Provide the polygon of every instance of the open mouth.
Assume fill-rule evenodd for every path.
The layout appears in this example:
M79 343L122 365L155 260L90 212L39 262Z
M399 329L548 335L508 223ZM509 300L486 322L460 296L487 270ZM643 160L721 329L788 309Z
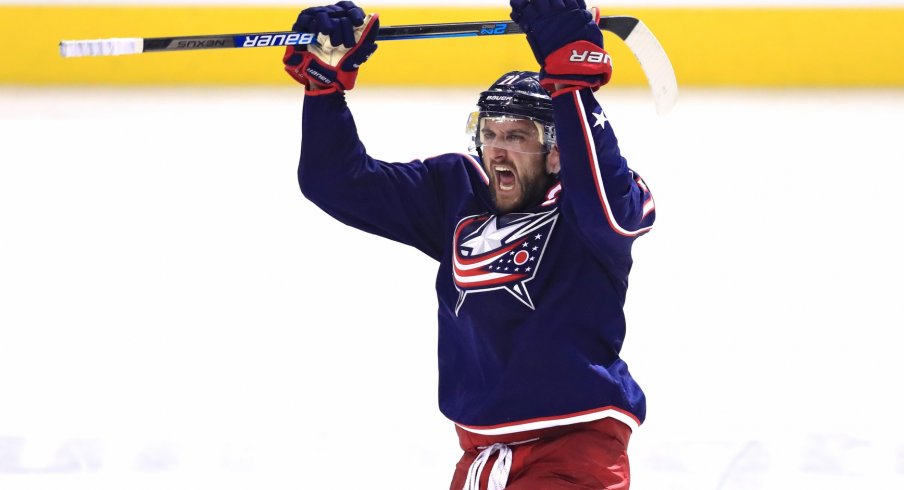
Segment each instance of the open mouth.
M516 181L514 172L507 167L499 165L494 166L497 185L499 190L506 191L512 190L515 186Z

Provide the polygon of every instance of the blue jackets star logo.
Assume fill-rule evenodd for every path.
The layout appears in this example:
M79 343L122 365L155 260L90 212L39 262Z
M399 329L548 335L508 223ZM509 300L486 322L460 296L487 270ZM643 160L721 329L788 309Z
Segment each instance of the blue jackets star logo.
M558 209L553 209L542 213L530 214L519 213L502 216L486 214L467 217L460 221L455 230L455 250L453 256L453 280L460 294L455 310L456 315L469 294L498 290L505 290L531 309L536 309L525 284L534 278L550 235L558 217Z

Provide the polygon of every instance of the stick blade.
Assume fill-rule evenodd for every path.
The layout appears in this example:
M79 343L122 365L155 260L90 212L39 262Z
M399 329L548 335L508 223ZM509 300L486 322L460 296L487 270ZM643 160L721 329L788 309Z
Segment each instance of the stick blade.
M106 56L110 56L143 53L144 41L142 38L107 38L109 39L83 40L70 41L64 40L60 42L60 53L62 57Z
M678 89L676 76L670 60L662 46L650 30L640 20L623 40L637 58L647 78L652 90L657 112L661 116L669 113L677 101Z

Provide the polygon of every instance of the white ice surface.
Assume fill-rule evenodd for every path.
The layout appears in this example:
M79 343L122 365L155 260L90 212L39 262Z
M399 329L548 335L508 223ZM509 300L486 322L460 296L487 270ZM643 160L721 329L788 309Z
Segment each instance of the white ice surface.
M445 489L459 453L452 427L436 410L434 263L419 252L339 225L301 197L295 179L302 99L299 89L134 90L4 88L0 90L0 489ZM658 119L647 91L602 90L600 94L627 158L655 193L658 218L654 231L638 240L627 306L628 334L623 354L648 396L648 420L631 440L633 490L692 489L904 489L904 403L901 386L904 319L900 188L904 177L904 91L696 91L684 89L672 115ZM465 148L462 131L477 90L390 90L363 86L349 96L370 153L399 161Z

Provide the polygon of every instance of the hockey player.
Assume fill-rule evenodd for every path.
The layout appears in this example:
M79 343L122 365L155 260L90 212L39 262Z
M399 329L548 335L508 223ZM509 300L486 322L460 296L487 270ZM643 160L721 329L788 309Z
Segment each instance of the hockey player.
M439 306L439 407L454 424L464 453L455 470L451 488L563 489L568 488L628 489L628 439L645 417L645 397L619 356L625 334L624 305L633 240L651 229L655 205L643 180L626 166L611 126L592 93L610 80L611 66L601 34L583 0L511 0L512 17L522 28L541 67L540 73L512 72L504 75L482 94L468 124L476 155L450 154L404 163L382 162L365 153L343 93L354 87L358 68L376 51L377 14L367 15L351 2L302 10L293 30L319 33L320 46L288 47L284 60L287 72L306 87L302 126L302 147L298 176L303 195L343 223L417 248L440 263L435 284Z

